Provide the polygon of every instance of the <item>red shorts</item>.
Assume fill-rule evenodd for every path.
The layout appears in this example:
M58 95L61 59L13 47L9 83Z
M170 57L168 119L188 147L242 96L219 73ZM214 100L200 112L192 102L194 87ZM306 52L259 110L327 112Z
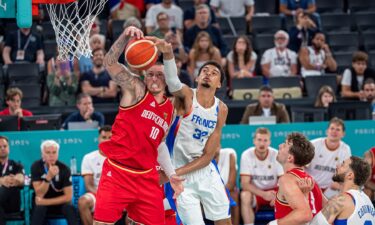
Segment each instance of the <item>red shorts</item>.
M269 206L270 208L270 203L271 203L270 201L266 201L266 200L259 196L255 195L256 201L256 210L260 210L258 209L264 206ZM276 188L267 190L265 191L274 190L276 193L278 189L278 188L277 186Z
M107 159L103 164L102 173L97 192L97 196L94 217L94 221L105 223L113 223L120 219L125 208L129 218L135 222L141 224L164 225L164 217L163 194L159 184L159 177L155 167L147 171L138 171L126 168L117 164L112 161Z
M176 221L176 215L174 211L172 210L166 210L165 213L165 225L178 225Z

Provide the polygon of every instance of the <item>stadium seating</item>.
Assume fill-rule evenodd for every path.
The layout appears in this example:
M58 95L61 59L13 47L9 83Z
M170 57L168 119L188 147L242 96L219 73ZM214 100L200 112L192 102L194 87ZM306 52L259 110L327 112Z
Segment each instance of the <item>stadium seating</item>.
M254 100L258 98L258 95L259 89L263 82L263 78L260 76L255 76L257 77L250 78L246 78L232 79L232 83L233 97L234 100Z
M15 63L13 64L8 65L8 76L9 84L30 83L39 83L40 81L39 68L39 64L29 63L17 64Z
M375 11L373 12L361 12L357 13L354 15L355 19L358 29L359 30L362 32L375 32L375 22L374 24L375 18Z
M255 12L256 14L263 13L267 13L271 15L273 14L277 14L278 13L278 9L276 8L277 4L275 0L263 0L261 1L257 1L255 5Z
M351 31L352 23L352 19L351 15L343 13L332 13L328 14L325 14L321 15L322 27L323 31L326 32L347 32Z
M44 41L44 47L45 61L47 61L55 56L56 56L57 50L56 51L57 47L57 44L55 40L46 40L48 41Z
M323 74L325 75L317 76L307 76L305 79L305 87L307 94L307 96L311 98L315 98L318 94L319 90L320 90L321 86L326 85L330 86L333 90L335 94L337 90L337 79L335 74Z
M316 0L317 12L321 14L328 13L334 13L332 12L338 13L343 12L344 8L344 0Z
M339 74L343 74L342 73L345 69L350 67L352 63L352 52L344 52L342 53L336 53L334 54L334 58L337 64L337 71Z
M353 52L358 50L359 46L359 38L358 33L354 32L337 32L328 34L328 42L331 49L334 53L343 52Z
M375 1L370 0L347 0L348 2L348 6L349 10L351 13L358 12L366 12L375 11Z
M258 58L260 58L264 51L270 48L273 48L274 46L274 34L258 34L260 35L256 35L254 41L254 46L253 44L254 49L256 49L259 54L258 53Z
M268 81L270 86L274 89L273 90L275 98L281 98L285 99L292 98L300 98L302 97L302 93L300 85L300 77L298 76L291 76L285 77L282 76L278 77L270 77Z
M257 34L273 34L277 31L281 29L282 25L280 16L276 15L272 15L274 16L254 16L252 20L252 33Z
M307 122L322 121L326 120L327 110L328 109L322 108L305 107L307 106L303 107L291 107L291 118L292 122Z

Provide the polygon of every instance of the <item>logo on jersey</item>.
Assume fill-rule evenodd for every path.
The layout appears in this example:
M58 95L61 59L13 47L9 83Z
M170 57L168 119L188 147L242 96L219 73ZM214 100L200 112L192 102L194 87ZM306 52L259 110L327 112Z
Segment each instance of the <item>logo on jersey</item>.
M150 105L151 107L155 107L155 101L153 101Z
M194 114L192 117L191 121L196 124L197 124L206 128L213 129L215 128L217 122L213 120L206 119Z
M110 170L107 174L108 177L112 177L111 171Z
M168 116L168 113L164 112L164 119L166 120Z

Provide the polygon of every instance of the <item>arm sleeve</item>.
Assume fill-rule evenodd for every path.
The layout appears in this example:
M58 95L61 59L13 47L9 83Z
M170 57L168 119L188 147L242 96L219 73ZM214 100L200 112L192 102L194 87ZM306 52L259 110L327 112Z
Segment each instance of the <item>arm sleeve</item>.
M178 91L182 89L182 84L179 79L178 76L177 67L174 59L170 59L172 60L164 60L164 68L166 83L168 86L169 91L172 93Z
M157 160L159 164L164 171L168 178L172 175L176 173L172 164L169 153L167 145L166 146L165 142L163 142L159 145L158 150L158 156Z
M351 82L352 76L351 71L348 69L346 69L343 74L343 79L342 77L341 85L351 86Z

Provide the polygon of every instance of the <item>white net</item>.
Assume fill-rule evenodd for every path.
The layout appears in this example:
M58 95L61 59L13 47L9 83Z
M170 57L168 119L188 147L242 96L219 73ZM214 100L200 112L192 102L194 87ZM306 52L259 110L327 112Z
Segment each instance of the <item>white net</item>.
M83 56L86 57L91 57L91 49L89 43L90 30L94 22L96 17L103 9L107 0L77 0L70 3L60 4L46 4L47 9L54 29L56 34L56 40L58 47L58 59L63 61L72 60L76 57L78 59Z

